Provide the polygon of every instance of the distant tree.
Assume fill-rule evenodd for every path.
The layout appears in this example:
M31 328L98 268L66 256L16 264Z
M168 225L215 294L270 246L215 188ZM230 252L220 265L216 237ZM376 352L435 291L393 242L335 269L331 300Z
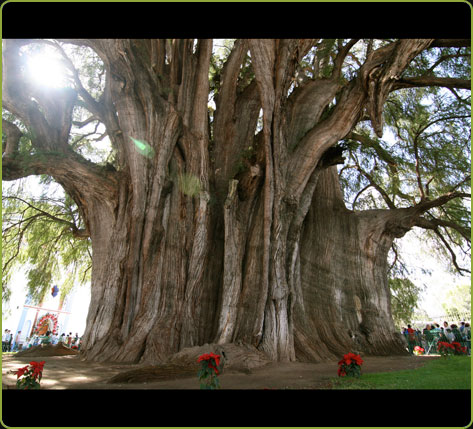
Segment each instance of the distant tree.
M419 295L422 289L414 284L412 281L406 278L395 278L393 279L389 279L389 284L391 292L391 310L395 325L399 328L402 325L406 325L411 323L418 309L418 303Z
M450 287L445 293L442 298L442 307L447 315L450 315L455 318L463 317L471 314L471 286L467 284L463 284Z

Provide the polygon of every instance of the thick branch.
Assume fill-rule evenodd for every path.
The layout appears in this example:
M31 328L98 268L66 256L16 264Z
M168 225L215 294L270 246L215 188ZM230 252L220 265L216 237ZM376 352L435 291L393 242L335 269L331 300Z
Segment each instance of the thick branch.
M342 68L344 61L350 50L358 41L360 39L351 39L348 43L341 48L336 57L334 61L334 70L332 76L334 79L338 79L340 77Z
M416 211L420 214L420 213L424 213L429 210L433 208L441 206L445 204L451 200L457 198L471 198L471 195L467 193L454 191L455 192L450 192L443 195L433 200L425 199L415 206Z
M439 227L451 228L455 230L467 241L471 241L471 233L470 229L462 226L455 222L436 218L428 219L424 217L419 217L416 221L415 225L422 228L431 230L435 230Z
M402 78L393 84L392 90L397 90L403 88L423 87L432 86L437 86L444 87L452 89L471 89L471 80L461 79L457 78L453 78L430 76L421 76L417 77L410 77Z
M436 47L470 47L471 45L471 39L435 39L431 45L430 46L431 48Z
M337 102L336 106L330 116L306 133L293 154L289 171L292 175L288 189L288 198L298 200L312 172L325 150L347 135L360 118L366 101L368 101L368 110L373 128L379 137L383 134L382 111L384 103L394 83L416 55L429 46L433 40L418 40L402 39L370 53L369 57L360 70L358 77L345 87Z
M118 180L117 173L96 165L89 161L72 152L67 156L64 154L56 152L41 152L31 155L19 155L11 157L4 157L2 161L2 180L12 181L32 175L37 175L46 174L52 176L58 182L66 185L68 189L79 189L83 195L94 195L109 199L115 195Z
M406 68L415 57L432 43L433 39L402 39L394 43L394 52L383 62L382 67L375 69L369 73L368 86L367 86L369 101L367 108L373 128L377 135L381 137L383 133L383 122L382 113L384 104L394 85Z
M14 124L2 118L2 130L6 136L6 143L4 147L2 147L2 155L9 156L17 152L20 138L21 138L22 134L21 130Z

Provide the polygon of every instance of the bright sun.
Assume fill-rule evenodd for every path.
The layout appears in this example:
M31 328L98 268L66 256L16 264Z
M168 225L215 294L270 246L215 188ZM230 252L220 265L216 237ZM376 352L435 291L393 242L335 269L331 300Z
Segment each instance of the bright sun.
M27 62L28 73L35 84L50 87L62 87L67 86L66 72L64 66L58 57L45 52L45 53L35 55L30 57Z

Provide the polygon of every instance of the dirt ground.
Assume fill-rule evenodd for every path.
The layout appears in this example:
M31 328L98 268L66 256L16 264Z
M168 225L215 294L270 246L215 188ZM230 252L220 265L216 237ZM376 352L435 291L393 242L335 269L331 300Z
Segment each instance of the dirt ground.
M117 364L112 364L82 361L79 355L55 356L43 356L39 357L27 356L3 355L2 362L2 389L15 389L16 376L13 372L17 369L28 364L32 360L45 361L43 376L41 383L41 389L105 389L109 390L116 389L122 390L127 389L200 389L196 374L173 372L165 372L159 381L145 381L138 383L109 383L111 378L127 371L143 368L143 365ZM261 367L243 371L229 369L223 371L219 378L222 389L321 389L330 387L330 379L337 376L337 362L319 363L308 363L294 362L292 363L271 363ZM363 358L362 373L369 373L395 371L418 368L436 356L408 356L374 357L368 356Z

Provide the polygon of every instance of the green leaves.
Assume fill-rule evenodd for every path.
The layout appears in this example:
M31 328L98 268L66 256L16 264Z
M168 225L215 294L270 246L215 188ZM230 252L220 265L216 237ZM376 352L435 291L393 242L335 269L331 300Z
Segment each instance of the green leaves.
M406 278L389 278L389 283L391 294L391 309L393 318L396 325L398 326L409 323L413 316L417 307L419 295L422 289L414 284L413 282Z
M199 357L197 361L201 363L201 368L198 372L198 376L200 383L200 388L204 390L211 390L220 388L218 376L221 371L223 367L223 361L221 364L220 360L221 356L213 353L204 354Z
M421 213L422 228L427 228L424 237L430 248L442 260L449 260L451 269L457 272L470 271L460 267L466 263L458 263L460 255L466 261L470 259L470 236L471 220L469 197L471 193L471 129L471 111L469 103L469 92L435 87L401 89L391 93L384 107L385 128L383 138L377 138L367 125L360 124L347 138L347 142L357 141L358 146L348 146L348 163L339 171L347 202L354 210L379 209L396 209L414 207L426 202L440 201ZM418 68L415 72L417 76L427 72L437 59L425 57L416 59ZM444 198L453 193L459 195L452 199ZM441 62L435 67L440 69L445 65Z
M74 231L83 227L77 208L69 196L62 194L53 195L45 193L40 197L32 198L21 185L16 187L4 188L4 194L2 198L3 221L2 228L2 298L7 301L10 294L10 281L12 273L20 266L25 266L27 270L27 285L29 293L35 302L40 302L50 289L53 281L60 282L62 299L74 284L82 284L89 280L91 263L90 246L90 239L77 240L74 236Z

